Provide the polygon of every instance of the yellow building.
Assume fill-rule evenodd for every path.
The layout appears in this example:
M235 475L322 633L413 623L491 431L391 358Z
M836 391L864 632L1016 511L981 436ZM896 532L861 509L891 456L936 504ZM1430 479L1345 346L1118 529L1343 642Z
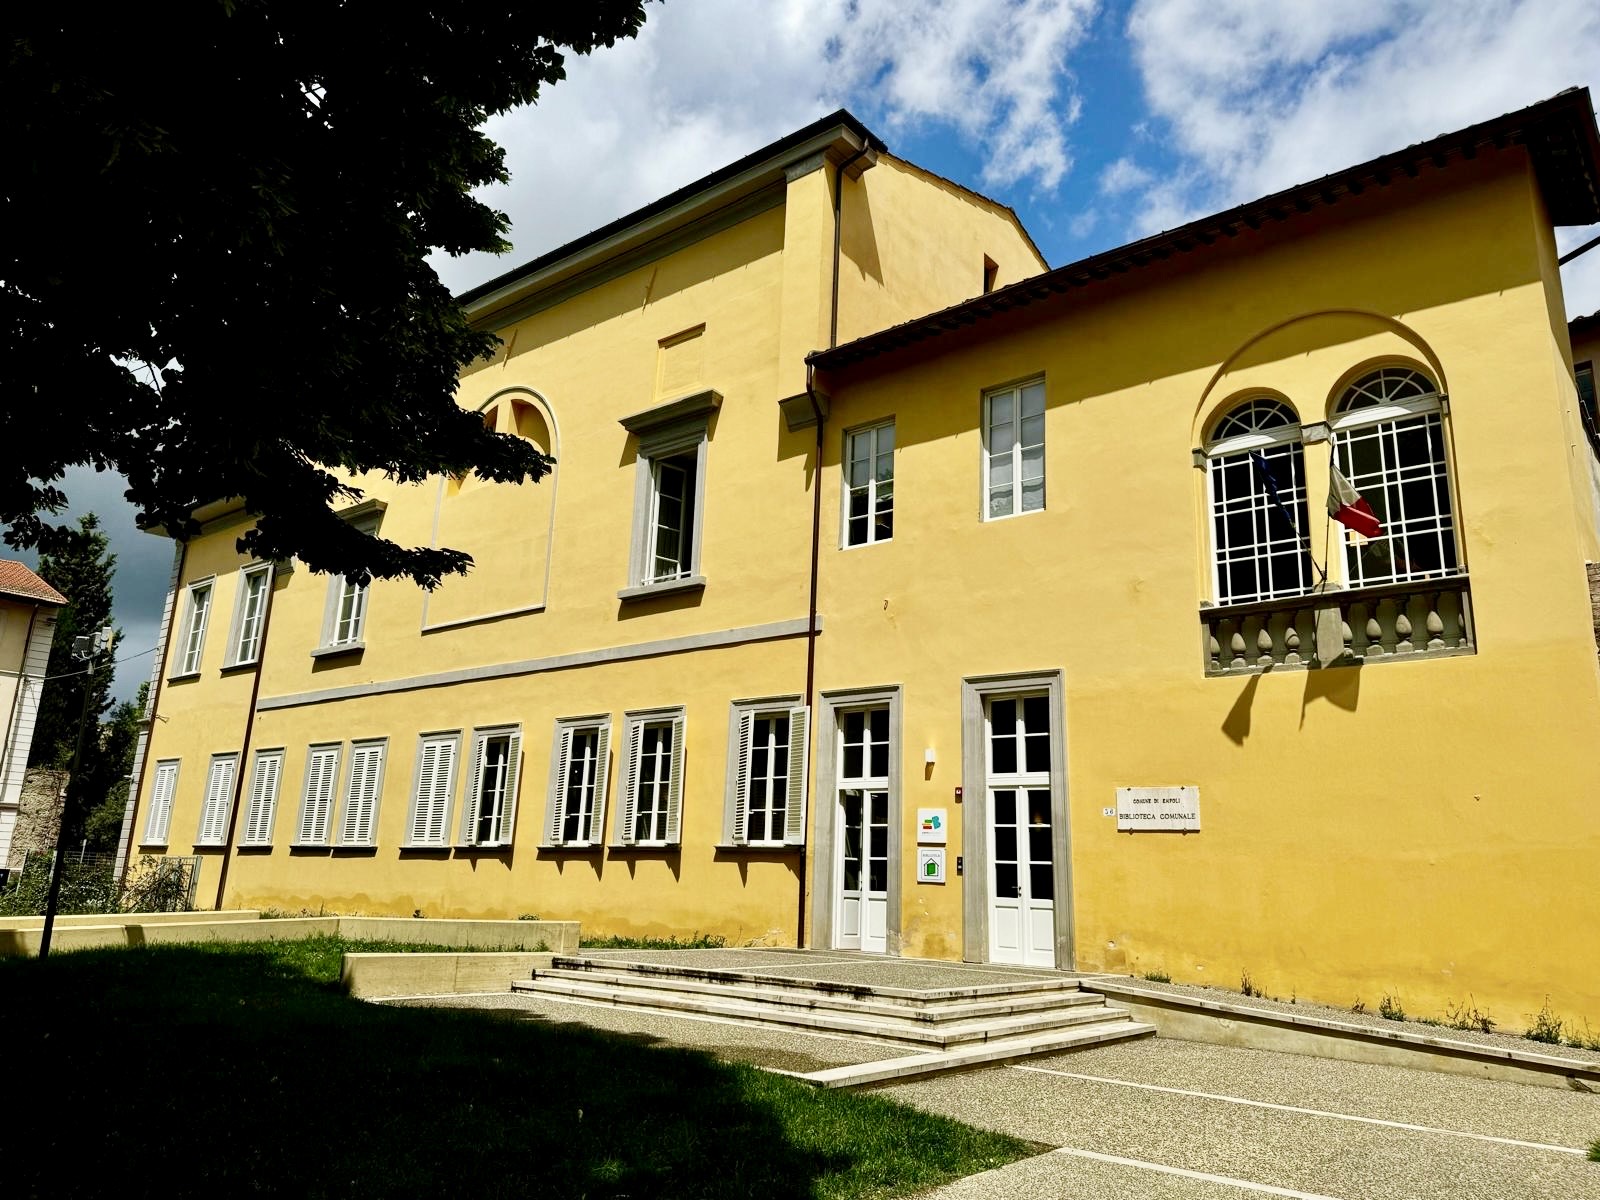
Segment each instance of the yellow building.
M219 506L207 533L180 551L161 687L130 838L142 851L208 855L211 902L352 911L575 918L594 934L722 933L732 940L1145 973L1344 1003L1391 994L1422 1014L1469 999L1513 1027L1543 1003L1599 1024L1600 682L1585 564L1600 561L1599 465L1584 433L1551 227L1600 220L1600 150L1587 91L1573 93L1050 272L1008 211L891 157L851 118L835 116L465 297L505 352L461 381L460 400L557 457L550 480L518 489L456 479L403 489L375 479L350 517L402 542L461 546L479 565L429 597L398 583L359 589L287 566L241 564L232 547L243 517ZM1381 528L1359 538L1326 514L1335 463Z

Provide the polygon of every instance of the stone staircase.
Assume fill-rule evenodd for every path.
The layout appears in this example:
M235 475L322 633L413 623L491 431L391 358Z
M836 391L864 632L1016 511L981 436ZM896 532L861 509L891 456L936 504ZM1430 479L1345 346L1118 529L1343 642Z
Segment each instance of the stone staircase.
M798 1076L823 1086L849 1086L934 1072L954 1070L1151 1034L1155 1027L1132 1021L1127 1010L1110 1005L1098 994L1082 991L1070 976L920 988L892 987L789 978L768 973L664 963L558 956L529 980L513 982L513 990L570 1002L766 1025L902 1048L907 1053Z

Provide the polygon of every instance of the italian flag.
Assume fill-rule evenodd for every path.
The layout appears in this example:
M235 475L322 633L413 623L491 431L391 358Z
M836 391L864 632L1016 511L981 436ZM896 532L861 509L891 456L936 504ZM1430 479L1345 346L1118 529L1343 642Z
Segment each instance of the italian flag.
M1370 505L1339 470L1336 465L1330 465L1330 489L1327 504L1330 517L1366 538L1375 538L1381 535L1382 527Z

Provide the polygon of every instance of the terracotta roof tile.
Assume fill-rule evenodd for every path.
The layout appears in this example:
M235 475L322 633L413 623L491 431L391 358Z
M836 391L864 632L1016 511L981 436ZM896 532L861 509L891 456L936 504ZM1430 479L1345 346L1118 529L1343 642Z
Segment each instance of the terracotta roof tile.
M56 605L65 605L70 601L47 583L23 563L11 560L0 559L0 595L20 598L32 601Z

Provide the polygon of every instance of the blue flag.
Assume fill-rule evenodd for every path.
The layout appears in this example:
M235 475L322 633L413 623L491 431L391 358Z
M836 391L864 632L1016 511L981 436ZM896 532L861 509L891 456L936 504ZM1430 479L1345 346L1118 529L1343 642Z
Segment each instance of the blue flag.
M1298 539L1300 535L1295 521L1280 497L1278 483L1264 454L1259 451L1253 451L1250 456L1253 466L1264 484L1273 505Z

